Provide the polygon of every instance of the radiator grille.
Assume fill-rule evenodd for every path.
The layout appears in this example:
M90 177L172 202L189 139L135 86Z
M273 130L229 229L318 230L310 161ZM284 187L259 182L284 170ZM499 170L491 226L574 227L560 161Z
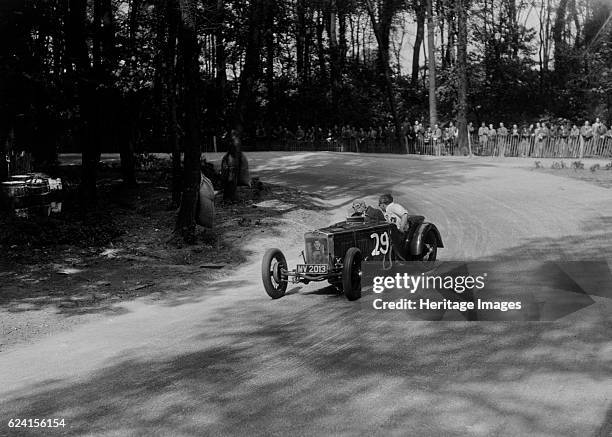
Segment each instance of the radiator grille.
M329 247L327 237L323 235L316 237L305 237L305 256L307 264L327 264L329 259Z

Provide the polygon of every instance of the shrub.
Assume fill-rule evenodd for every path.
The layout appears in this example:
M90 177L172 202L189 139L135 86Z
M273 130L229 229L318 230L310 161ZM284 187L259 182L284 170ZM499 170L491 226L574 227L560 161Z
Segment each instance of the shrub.
M583 169L584 169L584 163L581 162L583 161L574 161L571 166L574 170Z

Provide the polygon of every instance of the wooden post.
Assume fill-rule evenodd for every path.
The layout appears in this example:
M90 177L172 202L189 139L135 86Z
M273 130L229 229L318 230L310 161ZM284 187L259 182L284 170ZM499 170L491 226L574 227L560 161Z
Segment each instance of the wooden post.
M471 137L469 130L468 130L467 134L468 144L469 157L471 157L473 156L472 152Z

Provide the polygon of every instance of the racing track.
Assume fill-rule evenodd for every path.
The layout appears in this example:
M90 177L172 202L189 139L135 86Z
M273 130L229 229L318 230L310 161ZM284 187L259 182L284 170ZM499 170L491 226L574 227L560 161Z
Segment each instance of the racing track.
M248 242L250 261L229 277L180 305L126 304L130 312L0 354L1 436L8 417L66 418L64 433L72 435L349 435L467 435L608 436L612 431L612 301L598 297L595 304L552 323L416 322L395 315L380 317L318 285L291 288L286 297L272 302L265 294L259 281L259 261L265 247L280 246L293 264L301 248L301 236L280 226L275 232L265 233ZM266 182L295 185L319 198L324 210L304 228L323 226L343 217L347 206L357 196L372 202L382 191L392 191L408 210L422 214L438 225L447 248L438 253L443 259L587 259L612 256L610 190L505 164L491 162L341 154L266 154L250 154L251 169ZM285 223L301 223L299 212L289 211Z

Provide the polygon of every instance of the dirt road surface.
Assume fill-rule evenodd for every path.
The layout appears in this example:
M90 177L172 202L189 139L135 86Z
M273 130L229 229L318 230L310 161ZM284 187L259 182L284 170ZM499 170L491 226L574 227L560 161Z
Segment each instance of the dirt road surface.
M266 182L292 185L317 196L325 212L305 223L297 205L289 205L275 232L263 233L245 243L250 252L249 261L230 276L205 289L194 290L193 298L171 304L125 303L126 312L0 353L0 435L94 435L115 436L288 435L607 436L612 434L612 300L594 297L597 303L551 323L473 322L420 322L396 315L381 317L319 285L293 286L283 299L271 301L261 288L260 257L267 247L281 247L291 263L297 261L303 238L294 228L308 230L341 219L354 197L374 201L379 193L391 191L408 210L428 217L441 230L446 248L439 251L439 258L451 260L574 259L612 258L612 207L610 190L587 183L521 168L526 163L322 153L276 154L249 154L252 172ZM66 427L52 430L7 428L9 418L64 418Z

